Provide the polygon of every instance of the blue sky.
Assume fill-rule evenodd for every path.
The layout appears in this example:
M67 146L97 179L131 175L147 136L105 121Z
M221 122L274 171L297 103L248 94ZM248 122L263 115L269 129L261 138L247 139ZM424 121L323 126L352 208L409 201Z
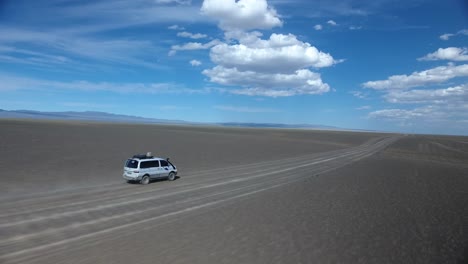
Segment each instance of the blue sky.
M0 109L28 109L46 111L100 111L149 117L204 122L310 123L349 128L421 133L468 134L468 4L461 0L436 1L412 0L376 0L372 1L354 0L335 1L263 0L135 0L131 1L113 0L54 0L44 1L9 0L0 2Z

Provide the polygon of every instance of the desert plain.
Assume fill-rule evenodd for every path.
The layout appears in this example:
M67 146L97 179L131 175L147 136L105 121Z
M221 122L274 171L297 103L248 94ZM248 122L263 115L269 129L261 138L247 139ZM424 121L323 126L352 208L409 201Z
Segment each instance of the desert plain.
M5 120L0 120L0 263L468 263L468 137L317 130L237 128L199 126L104 123L77 121ZM153 181L150 185L129 184L122 179L123 164L132 154L149 152L156 156L170 157L180 172L176 181Z

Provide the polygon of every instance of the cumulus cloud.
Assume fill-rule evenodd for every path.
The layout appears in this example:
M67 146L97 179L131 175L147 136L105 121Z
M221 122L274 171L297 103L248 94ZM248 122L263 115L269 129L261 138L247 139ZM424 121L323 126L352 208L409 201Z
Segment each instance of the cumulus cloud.
M428 126L432 126L441 128L446 127L450 127L450 131L457 130L466 132L466 126L454 124L459 120L468 120L468 83L465 83L446 88L440 88L436 89L428 87L413 89L414 85L402 85L408 90L387 89L383 90L385 93L383 97L387 102L400 105L393 108L374 111L368 114L368 118L393 122L395 122L400 125L411 126L415 129L423 129ZM439 77L435 77L426 70L424 75L432 81L423 81L416 79L417 86L423 86L427 84L432 84L435 79L437 83L450 79L455 76L467 76L466 71L466 65L455 66L451 65L444 67L437 67L435 72L440 73Z
M468 29L465 29L461 30L455 33L446 33L440 36L440 39L447 41L448 40L452 37L459 35L468 35Z
M457 121L462 120L468 120L468 82L465 81L468 74L468 64L457 65L450 61L446 66L441 66L418 72L414 72L408 75L394 75L385 80L373 81L363 83L364 87L383 91L383 98L389 103L398 105L388 109L382 109L370 112L367 116L372 119L388 122L394 122L401 126L410 126L414 130L425 131L430 125L432 130L437 129L443 133L458 131L461 133L466 133L467 126ZM457 61L468 61L468 53L466 48L448 47L450 48L440 48L434 52L427 55L417 60L424 61L444 60ZM447 83L449 80L452 83L450 87L440 88L440 84Z
M208 36L206 34L194 33L196 34L184 31L183 32L179 32L178 31L177 36L182 37L194 39L198 39L205 38Z
M269 73L250 71L240 71L235 68L226 68L222 66L217 66L212 69L203 70L203 74L209 77L212 82L224 85L242 86L243 88L230 91L235 94L269 96L274 97L291 96L301 94L319 94L327 92L330 90L329 85L322 81L319 74L306 69L297 70L296 72L291 74L275 73Z
M210 59L216 66L210 69L206 69L202 73L208 77L211 82L223 85L237 87L226 91L236 94L278 97L305 94L320 94L330 91L329 85L323 82L319 74L312 71L308 68L318 68L329 67L340 62L327 53L320 51L309 43L298 40L296 36L291 34L280 34L272 33L269 38L263 39L263 34L255 29L270 29L277 26L281 26L282 22L274 9L267 4L266 0L228 0L224 1L212 0L204 0L201 11L204 15L209 16L219 21L219 26L225 33L225 42L213 45L210 49ZM177 46L174 50L181 48Z
M199 66L203 63L201 61L195 60L191 60L189 63L193 66Z
M222 43L211 48L210 55L211 60L218 65L212 69L208 69L202 72L213 82L224 85L241 86L241 89L230 89L230 93L254 96L268 96L273 97L290 96L304 94L320 94L330 91L329 85L321 80L320 74L313 72L306 68L313 67L317 68L333 66L336 62L330 54L319 51L308 43L300 41L292 34L272 34L269 39L260 39L261 33L257 32L245 33L231 33L227 36L237 38L238 44L230 44Z
M204 0L201 9L202 14L218 20L220 28L227 31L236 30L268 29L279 26L282 26L282 22L273 7L269 6L266 0L225 0L221 1L217 0Z
M432 53L430 53L423 57L418 59L418 60L425 61L446 60L457 61L468 61L468 50L465 48L450 47L446 48L440 48L436 51Z
M457 103L468 102L468 83L452 87L442 89L428 90L422 90L400 91L395 91L388 93L385 97L388 102L395 103L404 103L419 104L423 103L436 104L453 104Z
M181 45L173 45L168 55L171 56L175 55L177 51L190 50L195 50L208 49L216 45L221 43L221 41L217 40L213 40L207 43L191 42Z
M414 72L410 75L397 75L391 76L386 80L372 81L368 81L362 85L366 88L370 88L378 90L389 89L403 89L445 82L446 81L458 77L464 77L468 76L468 64L465 64L456 66L454 65L441 66L427 70L419 72Z
M334 20L331 20L327 21L327 25L328 24L332 26L337 26L338 25Z
M302 68L313 67L319 68L332 66L336 62L330 54L322 52L309 44L298 40L294 35L272 34L269 39L265 40L258 38L250 39L248 44L243 44L229 45L225 43L216 45L211 49L210 56L212 61L227 68L235 68L241 71L278 72L293 72L298 69Z
M322 25L318 24L314 26L314 29L318 31L318 30L322 30L323 29Z

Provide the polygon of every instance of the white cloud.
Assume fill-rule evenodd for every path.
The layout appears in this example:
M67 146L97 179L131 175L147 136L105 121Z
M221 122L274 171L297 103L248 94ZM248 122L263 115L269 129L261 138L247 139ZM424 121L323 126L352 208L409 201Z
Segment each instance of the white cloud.
M400 91L393 91L384 96L387 101L393 103L404 103L419 104L423 103L436 104L451 104L453 105L459 103L468 102L468 83L461 85L442 89L428 90L422 90Z
M371 118L381 119L402 120L417 118L420 118L426 116L432 112L431 108L425 107L423 108L418 108L410 110L402 109L387 109L370 112L368 116Z
M326 23L331 26L337 26L338 24L333 20L328 20ZM318 31L323 29L323 26L320 24L316 24L314 27L314 29Z
M390 109L385 109L371 112L368 115L369 118L389 120L396 121L407 120L411 120L419 122L422 122L426 125L430 125L429 121L436 122L444 122L450 124L457 120L462 120L468 118L468 103L460 103L462 104L450 105L446 104L434 105L430 105L419 107L407 109L396 108Z
M466 82L468 74L468 64L457 65L450 61L446 66L441 66L422 71L412 73L408 75L394 75L385 80L367 82L362 85L366 88L370 88L383 91L383 98L389 103L398 105L395 107L373 111L368 114L369 118L386 122L391 122L401 126L411 127L411 131L420 131L422 132L431 131L439 133L459 133L466 134L468 128L467 124L458 122L460 120L468 120L468 82ZM468 53L466 48L448 47L450 48L441 48L436 51L417 60L440 60L463 61L468 60ZM436 88L440 85L451 80L451 87L445 88Z
M204 70L203 73L209 77L211 82L226 85L242 86L243 88L229 91L232 93L254 96L254 95L275 97L290 96L304 94L320 94L330 91L329 85L323 82L320 77L320 74L312 72L306 69L297 70L296 72L291 74L273 73L266 73L250 71L240 71L235 68L226 68L222 66L217 66L211 69Z
M238 112L245 113L273 113L280 112L280 111L275 109L269 108L263 108L244 106L238 106L220 105L216 105L218 106L214 106L213 108L224 111Z
M362 29L362 26L350 26L349 29L352 30L358 30Z
M368 118L378 121L382 121L386 123L392 123L401 127L405 127L405 130L411 132L420 132L427 133L427 131L432 131L432 133L453 134L465 134L468 129L468 123L462 121L468 120L468 104L450 105L441 104L412 108L396 108L374 111L368 114Z
M436 51L432 53L430 53L423 57L418 59L418 60L427 61L442 60L461 61L468 61L468 50L465 48L450 47L446 48L440 48Z
M73 63L73 62L70 58L59 55L52 55L42 52L27 49L23 49L12 46L4 45L0 45L0 58L5 62L13 62L29 64L41 65L41 62L56 66L54 65L58 64L62 65ZM9 55L11 54L19 54L24 55L28 59L19 58Z
M368 94L361 91L350 91L349 93L358 98L363 99L367 98L368 96Z
M206 34L194 33L196 34L184 31L183 32L179 32L178 31L177 36L182 37L194 39L198 39L205 38L208 36Z
M455 33L446 33L440 36L440 39L447 41L448 40L452 37L459 35L468 35L468 29L465 29L461 30Z
M319 68L332 66L333 64L337 63L330 54L322 52L309 44L298 40L294 35L272 34L268 40L263 40L259 38L250 39L248 44L243 44L229 45L225 43L216 45L211 49L210 56L212 61L227 68L235 68L240 71L277 72L293 72L300 68L314 67Z
M153 94L168 93L173 94L186 93L190 94L199 93L205 93L210 92L210 89L190 89L174 83L127 83L105 82L92 82L83 80L69 81L55 81L40 79L21 77L12 76L4 74L0 74L0 84L1 82L0 91L22 90L29 91L27 90L52 91L74 90L85 91L102 91L120 93L130 93Z
M312 67L316 68L329 67L342 61L334 59L330 54L320 51L309 43L298 40L294 34L280 34L272 33L268 39L262 39L262 33L249 30L260 29L270 29L277 26L281 26L282 22L274 9L267 4L266 0L228 0L224 1L210 0L205 0L201 9L202 13L218 20L220 28L224 31L226 42L214 45L210 50L210 60L217 65L211 69L206 69L202 73L210 78L211 82L223 85L233 86L238 88L226 89L230 93L254 96L268 96L272 97L289 96L304 94L320 94L330 91L329 85L323 82L319 74L308 70Z
M25 5L19 3L6 6L7 10L13 12L15 16L9 16L0 26L0 46L8 46L21 49L22 53L10 52L0 52L0 60L11 67L32 66L51 72L64 71L76 72L95 71L109 72L122 71L139 66L154 69L165 69L172 67L158 58L163 50L167 48L167 41L154 41L153 36L142 36L138 38L106 33L111 30L122 29L126 30L143 25L149 25L176 30L184 30L176 24L188 23L193 24L202 21L209 21L207 17L200 15L200 6L190 5L178 5L191 3L186 0L154 0L110 1L106 0L78 1L53 0L44 2L32 1ZM79 26L73 26L78 21L87 21ZM36 54L31 56L24 56L32 52ZM64 67L56 67L59 63ZM66 63L60 62L62 58Z
M185 30L185 28L178 25L172 25L168 27L168 29L173 30Z
M268 5L267 0L225 0L221 1L217 0L204 0L201 9L202 14L213 18L219 21L219 27L225 31L240 30L265 29L270 29L278 26L282 26L282 22L277 14L275 9Z
M229 31L225 32L225 39L230 43L238 42L247 45L253 44L254 45L263 35L261 32L257 31L252 31L248 32L237 30L235 31Z
M387 90L383 97L388 102L394 104L404 105L404 107L398 107L374 111L368 114L368 117L373 119L394 122L401 126L413 127L413 129L423 131L432 126L431 130L437 129L439 131L444 133L456 131L460 131L460 133L466 133L468 126L461 124L455 124L460 120L468 120L468 83L458 85L441 89L431 89L427 87L423 89L397 90Z
M221 43L219 40L213 40L207 43L191 42L181 45L173 45L170 50L168 55L171 56L175 55L177 51L192 50L197 50L208 49L212 47Z
M390 76L387 80L371 81L367 82L363 84L364 87L378 90L389 89L404 89L414 87L422 86L430 84L441 83L454 78L459 77L464 77L468 76L468 64L465 64L456 66L454 65L441 66L427 70L419 72L414 72L410 75L398 75Z
M366 106L362 106L355 109L359 110L368 110L372 108L372 107L368 105L364 105Z
M72 68L76 71L94 69L110 65L114 67L142 66L149 68L156 68L160 67L155 63L147 59L147 52L156 52L157 49L151 41L118 39L107 39L87 37L71 34L56 32L46 32L13 28L0 27L0 56L3 61L18 64L27 64L41 66L44 68L51 68L51 65L62 64L61 69L68 68Z
M193 66L198 66L202 65L202 62L197 60L191 60L189 63Z
M445 40L449 40L450 36L451 37L456 35L454 34L447 33L442 35L441 34L440 39Z

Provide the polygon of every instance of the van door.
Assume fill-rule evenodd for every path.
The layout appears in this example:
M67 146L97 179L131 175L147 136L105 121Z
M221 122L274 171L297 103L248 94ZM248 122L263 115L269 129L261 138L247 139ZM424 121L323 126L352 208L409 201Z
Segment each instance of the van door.
M159 177L160 169L160 165L158 160L152 160L154 161L149 161L150 165L150 177L153 178L157 178Z
M161 177L168 177L169 173L171 172L168 162L165 160L160 160L161 166Z
M151 176L150 161L142 161L140 162L139 175L145 175L147 174Z

